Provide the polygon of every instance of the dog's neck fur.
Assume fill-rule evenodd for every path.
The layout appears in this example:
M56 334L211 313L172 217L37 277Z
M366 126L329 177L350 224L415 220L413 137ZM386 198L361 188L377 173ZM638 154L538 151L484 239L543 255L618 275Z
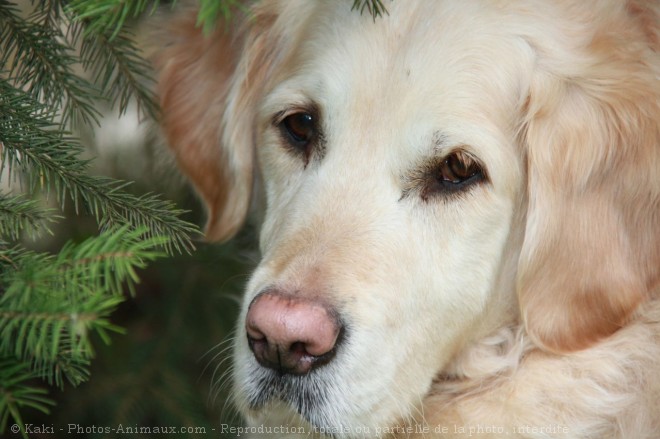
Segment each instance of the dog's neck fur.
M657 360L660 356L660 301L654 300L645 305L631 323L610 337L586 350L563 355L543 352L530 341L521 324L505 327L460 352L434 382L431 391L419 409L426 417L413 421L428 428L426 437L468 437L471 432L481 438L500 437L502 427L509 437L578 438L656 439L660 427L659 413L660 389L656 375Z

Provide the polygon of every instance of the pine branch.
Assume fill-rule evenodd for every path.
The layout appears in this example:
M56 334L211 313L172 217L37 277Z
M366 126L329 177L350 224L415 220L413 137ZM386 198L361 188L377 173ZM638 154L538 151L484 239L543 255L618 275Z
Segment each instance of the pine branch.
M111 200L116 209L106 209L100 222L103 229L118 227L127 223L137 227L145 225L149 230L146 236L153 236L162 235L167 236L171 239L163 246L170 255L175 251L180 253L185 252L189 253L195 248L191 240L191 236L199 234L198 228L190 223L184 221L179 217L185 212L177 207L172 201L162 200L154 194L145 194L137 197L125 192L113 191L107 195L111 196ZM134 208L139 205L139 209Z
M149 228L148 236L165 235L173 237L166 247L168 251L190 252L194 248L190 236L198 231L195 227L179 218L183 211L175 208L174 204L150 194L137 197L125 191L127 183L108 178L90 176L88 172L89 162L77 158L83 149L76 138L69 137L50 123L49 118L38 111L34 115L31 110L40 106L23 92L12 87L0 78L0 138L2 142L2 161L10 174L17 170L28 179L28 185L32 190L53 188L61 205L70 196L78 213L80 200L97 219L104 229L129 224L135 228L145 226Z
M33 14L33 17L39 17L34 20L43 26L58 27L63 17L63 2L66 3L66 0L39 0L36 4L36 14ZM32 2L34 5L34 0Z
M140 57L136 46L121 28L128 16L122 12L109 18L117 30L93 33L88 31L88 22L75 17L66 0L34 0L32 14L25 20L15 4L7 0L0 1L0 177L4 172L11 184L21 182L24 195L0 195L0 434L4 433L9 419L22 426L22 410L30 407L47 413L49 403L44 391L30 384L35 377L62 388L66 380L75 386L89 378L89 365L94 353L91 338L95 334L108 344L111 333L123 331L110 322L110 315L125 298L123 291L134 292L138 271L166 252L193 250L191 235L197 233L197 228L179 218L182 213L174 205L151 194L136 196L125 191L129 183L89 175L89 162L80 158L85 148L66 130L76 123L93 123L98 114L93 105L102 100L100 91L123 112L133 98L153 116L156 112L149 86L149 67ZM55 255L27 251L22 246L11 247L3 241L18 241L22 232L48 228L46 223L58 217L29 196L40 192L54 194L62 207L67 199L72 199L77 213L82 207L94 215L101 229L101 235L78 244L68 243ZM98 88L74 72L81 67L91 73ZM122 7L132 8L138 3L122 1ZM84 1L101 5L109 0ZM151 2L141 1L141 7Z
M82 152L83 148L75 139L68 137L66 132L52 122L54 111L48 106L41 103L25 92L11 85L10 81L0 77L0 142L3 166L0 172L8 172L10 183L15 179L16 175L14 171L17 166L24 171L28 170L29 154L27 158L18 153L21 148L30 150L32 155L43 153L46 160L60 160L64 166L73 165L78 172L84 169L84 163L78 164L75 159L76 155ZM34 174L25 174L30 189L43 186L47 183L42 172L38 172Z
M244 12L249 11L242 0L200 0L199 10L197 20L197 26L202 27L203 31L206 35L210 35L215 28L217 22L220 17L227 23L230 21L236 10Z
M27 90L35 101L44 103L50 108L61 108L61 125L66 127L69 122L81 123L97 122L99 114L92 102L103 99L93 85L73 73L72 69L77 60L71 48L63 43L63 36L57 27L51 27L24 20L20 17L16 6L6 0L0 0L0 70L7 70L10 77L14 78L16 88ZM54 117L55 112L49 114Z
M139 56L139 51L129 34L122 32L111 35L107 30L92 33L86 32L81 32L83 35L80 53L81 61L84 69L91 72L95 82L103 90L103 94L114 98L112 102L113 108L118 102L120 113L124 113L133 98L137 101L138 109L142 109L146 114L155 119L158 113L151 85L153 81L149 63Z
M119 35L127 20L137 18L148 9L155 11L159 4L159 0L135 0L131 1L119 0L72 0L67 7L67 12L77 20L86 22L86 31L91 34L104 35L109 35L109 39L112 40Z
M109 321L109 316L124 299L122 292L124 285L132 290L138 280L136 270L164 255L155 249L163 245L164 238L144 238L144 230L130 230L125 227L89 239L78 245L68 244L55 256L26 251L18 248L0 250L0 283L6 287L0 299L0 354L32 363L33 369L39 371L40 376L61 386L64 378L75 385L87 378L86 365L93 355L90 334L95 333L108 343L110 332L123 332Z
M74 0L68 5L67 10L80 21L85 21L88 33L98 35L104 35L112 41L118 36L128 20L137 18L146 12L156 10L160 4L159 0L136 0L132 1L118 0ZM208 34L213 30L218 19L222 17L226 22L230 21L236 10L247 11L244 0L201 0L199 9L197 25L203 28L204 33Z
M32 386L32 381L39 376L33 371L28 363L16 362L12 357L0 357L0 432L5 431L10 417L21 427L20 429L24 438L28 437L25 431L24 424L20 415L23 408L32 408L46 414L50 413L50 406L54 405L53 401L45 396L48 392L44 389Z
M39 231L44 230L48 233L52 234L46 223L54 221L58 216L54 215L52 209L44 209L38 201L30 199L23 195L11 196L6 195L0 192L0 237L15 241L19 239L22 232L26 231L35 237Z
M103 291L113 295L121 295L124 290L124 284L133 293L134 286L139 280L135 270L145 268L147 262L163 256L160 252L153 250L164 245L170 239L161 237L145 238L145 229L129 231L126 226L113 233L107 233L103 239L90 239L78 245L70 243L64 246L57 256L56 265L62 267L63 285L84 285L92 291Z

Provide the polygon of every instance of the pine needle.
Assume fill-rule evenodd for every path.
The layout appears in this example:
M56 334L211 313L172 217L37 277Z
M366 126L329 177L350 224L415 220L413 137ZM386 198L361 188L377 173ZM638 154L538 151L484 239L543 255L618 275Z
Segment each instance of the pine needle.
M358 10L362 15L366 9L372 17L374 21L379 17L384 14L388 14L387 8L383 4L382 0L354 0L352 10Z

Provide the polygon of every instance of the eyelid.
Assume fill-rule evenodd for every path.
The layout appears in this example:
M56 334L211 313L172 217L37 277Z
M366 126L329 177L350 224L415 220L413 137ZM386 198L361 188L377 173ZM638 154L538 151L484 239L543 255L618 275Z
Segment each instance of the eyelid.
M452 156L457 155L460 157L465 159L466 163L470 163L476 165L484 175L486 178L486 171L485 167L483 163L476 155L472 153L466 148L461 146L454 148L443 154L437 163L442 163L449 159ZM466 161L469 160L469 162Z
M290 115L295 113L296 112L291 109L286 109L278 112L273 115L271 119L271 124L276 127L280 125L284 120L284 119Z
M271 120L271 124L276 127L282 123L286 118L294 114L299 113L307 113L311 115L316 118L318 113L314 105L292 105L281 110L277 112L272 116Z
M283 122L287 117L295 113L294 109L288 108L287 109L278 111L279 112L275 113L271 119L271 124L272 122L273 126L277 126Z

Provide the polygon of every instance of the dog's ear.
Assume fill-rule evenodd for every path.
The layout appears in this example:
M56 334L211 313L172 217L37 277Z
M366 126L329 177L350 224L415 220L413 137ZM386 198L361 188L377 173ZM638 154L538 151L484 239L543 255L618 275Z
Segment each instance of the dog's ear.
M526 106L527 122L524 133L527 150L529 209L518 277L518 291L521 310L528 333L541 347L554 352L566 352L585 348L613 333L626 324L641 303L658 293L660 278L660 87L658 54L643 44L615 43L611 41L622 37L618 33L610 38L594 39L586 59L577 60L570 75L551 73L539 74L533 81Z
M269 12L263 8L240 23L232 25L230 29L218 29L211 35L204 35L202 29L196 25L197 11L192 10L182 13L167 25L164 45L154 57L158 75L157 90L162 110L161 123L169 145L175 154L179 167L188 177L205 204L208 216L205 230L208 241L221 241L231 238L243 224L249 209L254 175L254 130L255 104L278 51L276 46L278 38L271 33L273 18Z

